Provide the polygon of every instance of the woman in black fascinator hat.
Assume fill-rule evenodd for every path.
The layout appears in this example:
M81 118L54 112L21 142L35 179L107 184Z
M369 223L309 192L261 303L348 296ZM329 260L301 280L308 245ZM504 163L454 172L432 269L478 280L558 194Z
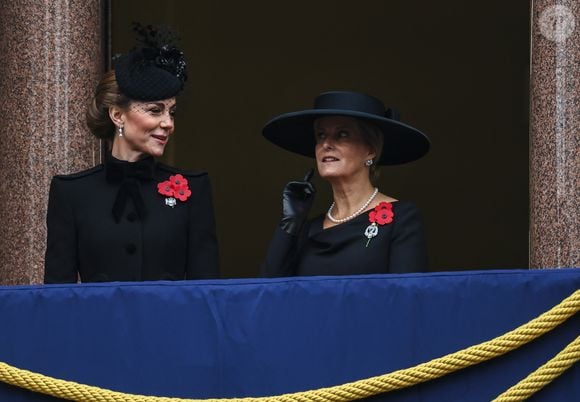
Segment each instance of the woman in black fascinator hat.
M113 70L107 72L97 86L86 114L87 125L94 136L107 142L108 150L103 163L91 169L74 174L54 176L51 183L47 217L47 245L44 283L173 280L218 277L218 253L210 183L207 173L184 171L158 162L175 129L176 96L183 90L187 77L185 57L175 43L175 35L167 28L133 24L138 38L136 48L117 58Z
M310 180L312 171L302 180L288 183L283 191L282 219L270 244L262 270L263 276L322 275L337 275L418 272L427 271L427 254L423 228L418 210L413 203L398 200L381 192L373 184L377 171L376 165L391 165L407 163L420 158L428 152L431 142L421 131L399 121L398 113L392 109L385 110L385 106L379 99L362 93L346 91L323 92L316 98L312 109L283 114L270 120L263 129L264 138L291 152L314 158L319 175L332 186L333 200L325 213L311 220L306 220L316 192Z

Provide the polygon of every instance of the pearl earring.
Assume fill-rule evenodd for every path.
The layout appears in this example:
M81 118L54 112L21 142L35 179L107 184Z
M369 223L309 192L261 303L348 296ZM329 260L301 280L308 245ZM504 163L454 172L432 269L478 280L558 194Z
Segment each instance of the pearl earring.
M366 160L365 163L366 166L369 167L374 163L372 159L368 159L370 160Z
M119 126L118 129L118 133L119 137L122 137L123 135L123 126Z

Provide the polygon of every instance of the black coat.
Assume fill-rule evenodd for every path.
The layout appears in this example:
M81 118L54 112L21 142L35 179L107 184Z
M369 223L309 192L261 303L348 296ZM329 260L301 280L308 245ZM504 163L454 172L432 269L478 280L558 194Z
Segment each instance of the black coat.
M341 275L420 272L427 271L427 255L426 244L422 222L417 208L410 202L397 201L392 203L394 216L392 222L378 227L378 234L369 241L365 234L365 230L370 224L368 211L347 222L329 228L323 229L324 214L308 222L298 236L290 236L280 229L277 229L268 249L266 259L262 267L262 275L267 276L324 275Z
M172 280L218 277L218 250L209 176L205 173L194 173L181 171L148 158L138 163L146 174L123 173L138 165L118 161L108 156L105 163L79 173L53 177L50 189L47 218L47 246L45 262L45 283L75 283L79 275L82 282ZM166 197L158 192L157 184L167 180L178 172L188 180L191 196L184 202L177 200L174 206L166 205ZM112 213L114 204L118 215L118 222ZM123 186L131 191L120 192Z

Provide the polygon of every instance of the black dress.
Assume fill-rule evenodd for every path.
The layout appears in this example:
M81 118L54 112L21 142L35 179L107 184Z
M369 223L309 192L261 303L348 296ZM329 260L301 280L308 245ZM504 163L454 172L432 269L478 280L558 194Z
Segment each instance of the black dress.
M79 278L83 282L173 280L218 277L218 250L209 176L203 172L187 172L156 162L151 156L133 164L117 160L108 155L105 163L80 173L52 177L49 197L47 219L47 247L45 259L45 283L75 283ZM159 193L157 185L180 173L187 180L191 195L184 202L177 199L166 202L167 197Z
M290 236L280 229L277 229L270 244L262 270L263 276L326 275L350 275L359 274L420 272L427 271L427 254L424 232L418 209L410 202L397 201L392 203L393 219L390 223L378 226L378 234L369 241L365 234L365 230L370 224L368 211L347 222L326 229L322 227L324 214L308 222L302 230L299 236Z

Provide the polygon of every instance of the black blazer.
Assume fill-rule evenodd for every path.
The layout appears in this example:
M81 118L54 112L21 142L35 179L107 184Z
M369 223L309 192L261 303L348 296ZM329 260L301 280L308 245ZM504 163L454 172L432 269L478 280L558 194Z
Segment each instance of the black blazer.
M319 216L307 223L298 236L290 236L278 228L270 243L262 270L262 276L352 275L361 274L421 272L428 270L427 252L424 231L419 212L413 203L401 201L392 202L394 215L392 222L378 227L378 234L369 241L364 232L370 224L368 211L347 222L326 229L322 227L324 215Z
M209 176L205 173L186 172L161 164L148 157L142 164L148 173L145 177L121 177L110 174L114 170L109 168L112 160L122 167L131 164L115 160L109 156L106 163L76 174L56 176L52 179L49 197L47 219L47 246L45 262L45 283L75 283L79 278L83 282L173 280L218 277L218 250ZM178 172L187 179L192 195L184 202L177 200L173 207L166 204L166 197L158 192L157 184L167 180ZM114 218L112 210L115 202L119 203L119 191L125 182L131 182L139 197L128 196L117 207L119 222Z

